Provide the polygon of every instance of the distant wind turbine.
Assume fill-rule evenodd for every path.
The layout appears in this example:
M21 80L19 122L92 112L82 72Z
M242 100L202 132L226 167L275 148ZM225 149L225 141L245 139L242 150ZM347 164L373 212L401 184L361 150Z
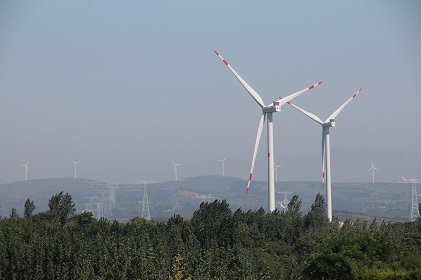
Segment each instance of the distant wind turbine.
M372 181L374 184L375 180L375 171L381 171L375 167L374 166L373 162L371 160L371 167L367 170L370 171L371 169L372 173Z
M76 161L70 160L74 165L74 178L77 178L77 164L81 162L80 161Z
M175 181L178 181L177 166L181 165L181 163L175 163L175 162L171 160L171 162L172 162L174 166L173 171L175 175Z
M265 105L261 97L248 83L244 81L225 59L216 51L214 50L215 54L219 57L239 81L255 101L262 108L262 115L260 119L257 134L253 156L250 173L246 190L246 195L247 195L250 185L256 157L264 123L267 117L267 131L268 163L268 207L270 212L275 211L275 200L274 177L274 156L273 133L273 113L281 111L281 107L289 101L321 84L323 82L320 82L288 96L284 99L280 99L269 104Z
M25 180L29 179L28 178L28 167L29 161L27 161L26 164L22 165L19 166L25 167Z
M216 160L220 162L221 162L222 168L222 177L224 177L224 163L227 158L226 156L223 160Z
M278 171L277 171L279 167L284 166L282 165L276 165L276 163L274 163L275 171L275 182L279 181L278 180Z

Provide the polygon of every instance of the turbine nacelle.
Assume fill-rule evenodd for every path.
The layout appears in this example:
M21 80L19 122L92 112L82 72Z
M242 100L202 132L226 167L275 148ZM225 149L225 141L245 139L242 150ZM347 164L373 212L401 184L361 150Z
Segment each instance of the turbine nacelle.
M281 105L280 107L279 102L275 101L277 102L273 102L271 105L263 107L263 112L266 113L278 112L281 111Z
M323 127L335 127L335 123L334 119L331 119L327 121L322 124Z

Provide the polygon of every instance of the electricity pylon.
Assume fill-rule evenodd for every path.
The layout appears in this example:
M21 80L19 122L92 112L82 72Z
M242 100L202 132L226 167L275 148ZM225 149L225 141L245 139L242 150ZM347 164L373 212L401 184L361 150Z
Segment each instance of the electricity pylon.
M289 202L290 202L287 197L288 195L289 194L293 192L278 192L279 194L283 194L284 196L283 200L278 204L281 207L282 211L286 211L288 207Z
M402 176L403 181L401 182L406 183L411 183L412 190L411 193L411 204L410 217L410 221L414 221L418 218L420 217L419 207L418 203L417 198L416 184L421 182L421 180L417 179L407 179L403 177Z
M150 213L148 196L147 189L148 183L152 183L153 181L153 179L149 180L151 181L143 181L143 197L142 206L141 217L142 217L147 220L150 221ZM140 182L139 179L138 181Z

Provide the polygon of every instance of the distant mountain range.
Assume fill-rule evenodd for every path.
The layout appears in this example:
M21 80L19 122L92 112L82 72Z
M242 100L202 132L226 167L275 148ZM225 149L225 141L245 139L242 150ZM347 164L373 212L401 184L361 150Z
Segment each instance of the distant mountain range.
M108 218L126 221L135 216L141 216L143 196L143 184L125 184L115 185L88 179L57 178L14 182L0 185L0 215L4 217L10 215L12 208L16 208L22 215L26 198L33 200L36 206L34 213L48 210L48 200L55 194L61 191L67 192L71 195L79 212L88 210L97 215L113 202L110 212L106 213ZM187 218L191 217L202 201L226 200L234 211L239 208L246 210L263 208L267 210L267 183L262 181L254 181L247 197L245 193L246 181L235 177L209 176L199 176L178 181L148 183L148 196L150 215L152 219L166 219L175 214L179 214ZM342 217L349 212L358 213L362 215L386 219L408 220L411 203L411 188L410 184L392 183L353 183L333 183L332 190L334 216ZM309 211L317 193L326 194L320 182L307 182L287 181L276 183L276 192L288 192L287 199L297 194L302 201L302 209L303 215ZM277 210L283 209L279 205L284 198L284 194L276 193Z

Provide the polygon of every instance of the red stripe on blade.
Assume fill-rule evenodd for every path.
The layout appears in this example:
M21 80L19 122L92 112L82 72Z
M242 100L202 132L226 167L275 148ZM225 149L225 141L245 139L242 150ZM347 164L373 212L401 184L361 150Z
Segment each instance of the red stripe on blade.
M314 85L313 85L308 88L310 89L314 88Z
M215 50L214 49L215 54L219 56L219 53Z
M252 177L252 173L250 173L249 177L249 181L251 181Z
M228 63L224 58L223 62L228 66Z

